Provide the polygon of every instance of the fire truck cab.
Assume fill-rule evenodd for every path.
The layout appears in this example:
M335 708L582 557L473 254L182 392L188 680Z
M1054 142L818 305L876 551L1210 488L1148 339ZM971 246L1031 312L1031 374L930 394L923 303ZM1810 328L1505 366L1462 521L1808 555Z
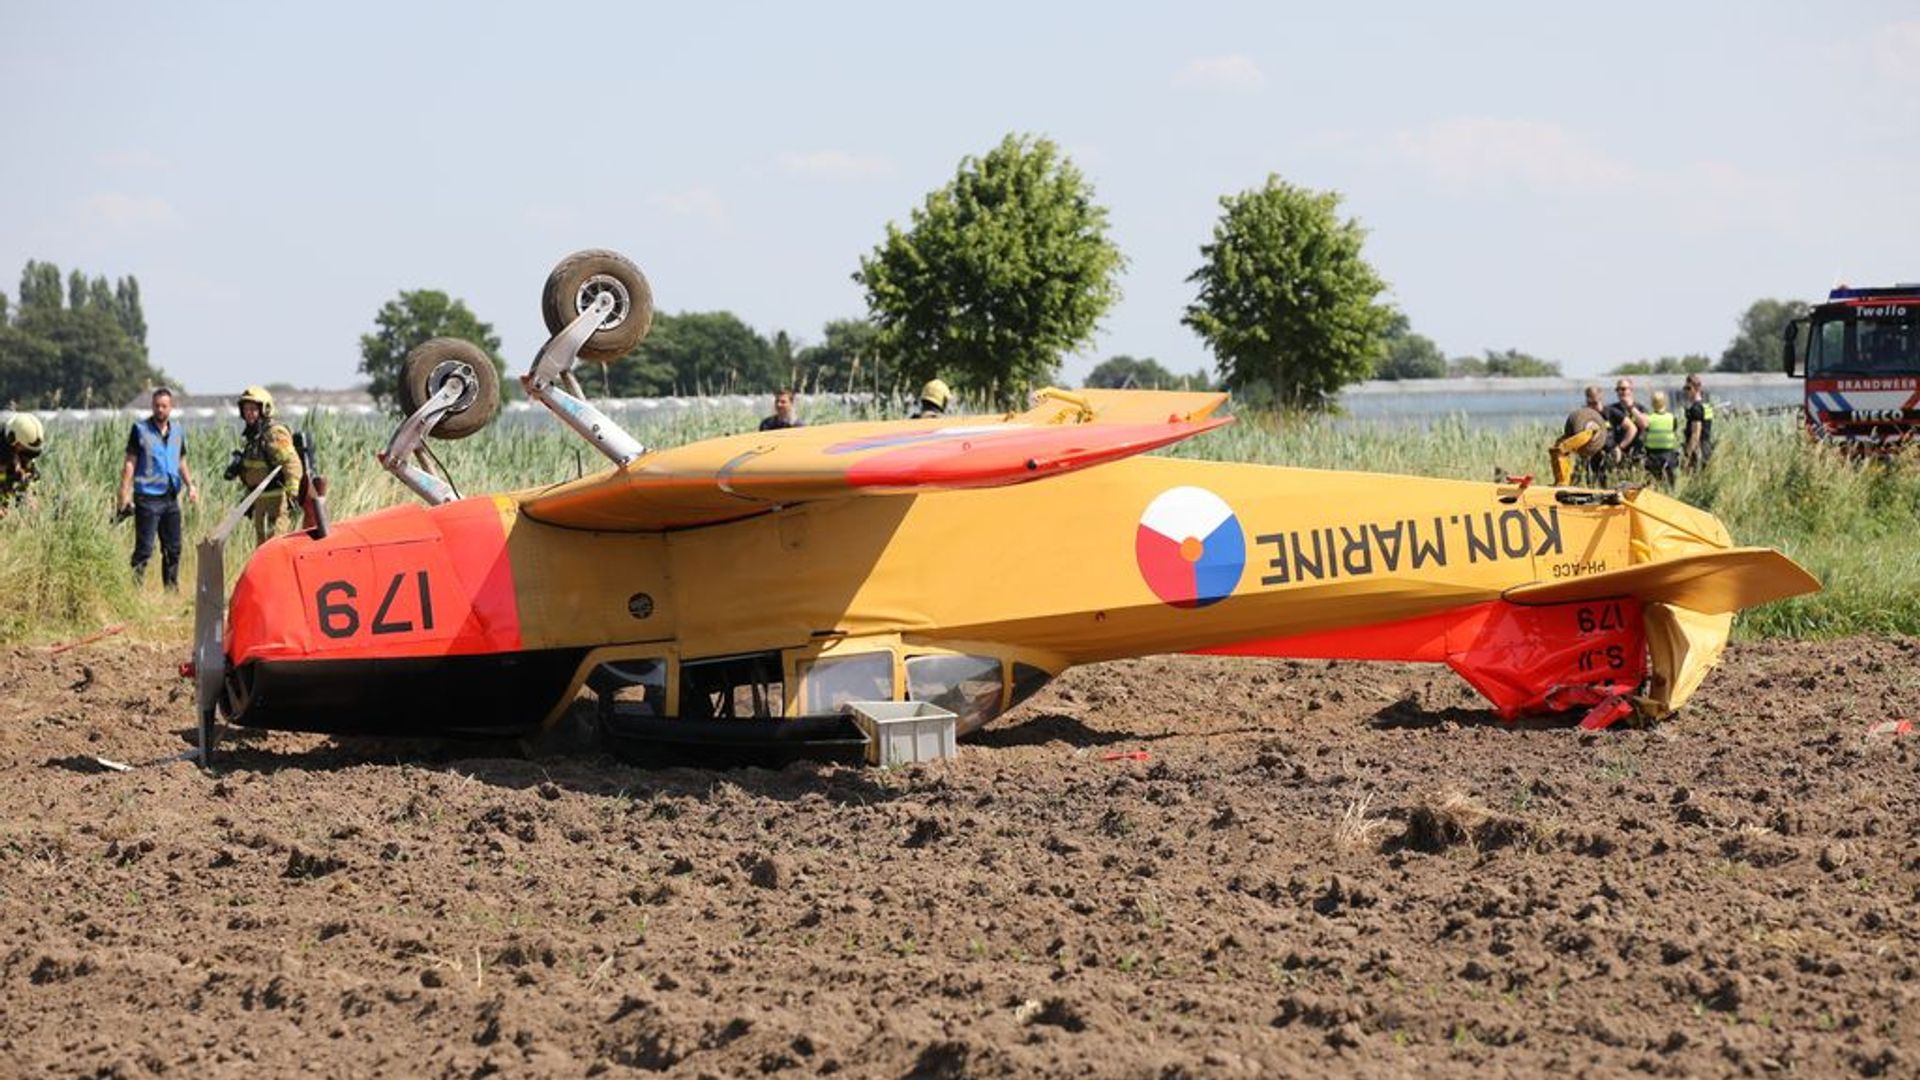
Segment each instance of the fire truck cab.
M1837 288L1805 317L1790 321L1785 330L1783 364L1788 375L1804 379L1804 415L1810 436L1862 453L1893 453L1920 439L1920 283L1879 288Z

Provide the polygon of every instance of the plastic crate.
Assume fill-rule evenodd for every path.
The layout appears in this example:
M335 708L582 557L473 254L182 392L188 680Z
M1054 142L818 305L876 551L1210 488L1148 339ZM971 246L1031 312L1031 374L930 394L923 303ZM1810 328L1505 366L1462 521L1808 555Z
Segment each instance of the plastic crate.
M950 711L924 702L851 702L845 706L868 739L867 764L885 767L948 759L957 755L956 715Z

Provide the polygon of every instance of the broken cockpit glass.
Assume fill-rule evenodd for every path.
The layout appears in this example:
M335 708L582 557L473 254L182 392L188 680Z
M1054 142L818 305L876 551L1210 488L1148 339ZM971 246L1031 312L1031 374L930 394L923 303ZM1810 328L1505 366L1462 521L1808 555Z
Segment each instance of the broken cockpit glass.
M967 655L913 656L906 661L909 700L935 705L955 714L957 730L963 733L977 729L999 714L1003 688L1002 665L997 657Z

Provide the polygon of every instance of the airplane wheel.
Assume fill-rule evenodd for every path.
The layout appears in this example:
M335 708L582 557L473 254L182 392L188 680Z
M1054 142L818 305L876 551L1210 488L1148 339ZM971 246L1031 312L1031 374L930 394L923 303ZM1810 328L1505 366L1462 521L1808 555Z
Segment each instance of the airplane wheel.
M543 317L550 333L558 334L603 293L610 293L616 302L612 312L579 352L581 357L606 363L625 357L645 338L653 318L653 300L647 279L631 261L613 251L585 250L569 255L554 268L545 285L542 303Z
M500 401L499 375L494 363L484 350L464 340L452 338L433 338L411 350L404 361L398 388L401 407L409 417L429 400L457 365L464 365L472 371L474 378L471 392L463 397L463 403L442 418L429 433L435 437L452 440L467 437L487 426L498 412Z

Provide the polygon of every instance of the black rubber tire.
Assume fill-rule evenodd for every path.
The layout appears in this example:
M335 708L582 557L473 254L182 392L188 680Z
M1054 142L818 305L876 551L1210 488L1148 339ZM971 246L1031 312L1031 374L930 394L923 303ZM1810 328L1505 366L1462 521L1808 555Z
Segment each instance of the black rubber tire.
M500 403L499 374L492 359L479 347L461 339L441 337L431 339L410 351L404 360L397 394L404 414L410 416L431 397L429 382L434 370L444 362L455 361L467 364L474 370L478 387L474 400L461 411L448 414L428 433L434 437L450 440L465 438L486 427L497 415Z
M615 309L616 324L597 330L580 350L580 357L607 363L628 355L647 335L655 312L649 283L634 263L616 252L595 249L576 252L563 259L551 272L543 290L542 313L550 334L558 334L584 310L583 293L596 278L612 279L626 295L627 303Z

